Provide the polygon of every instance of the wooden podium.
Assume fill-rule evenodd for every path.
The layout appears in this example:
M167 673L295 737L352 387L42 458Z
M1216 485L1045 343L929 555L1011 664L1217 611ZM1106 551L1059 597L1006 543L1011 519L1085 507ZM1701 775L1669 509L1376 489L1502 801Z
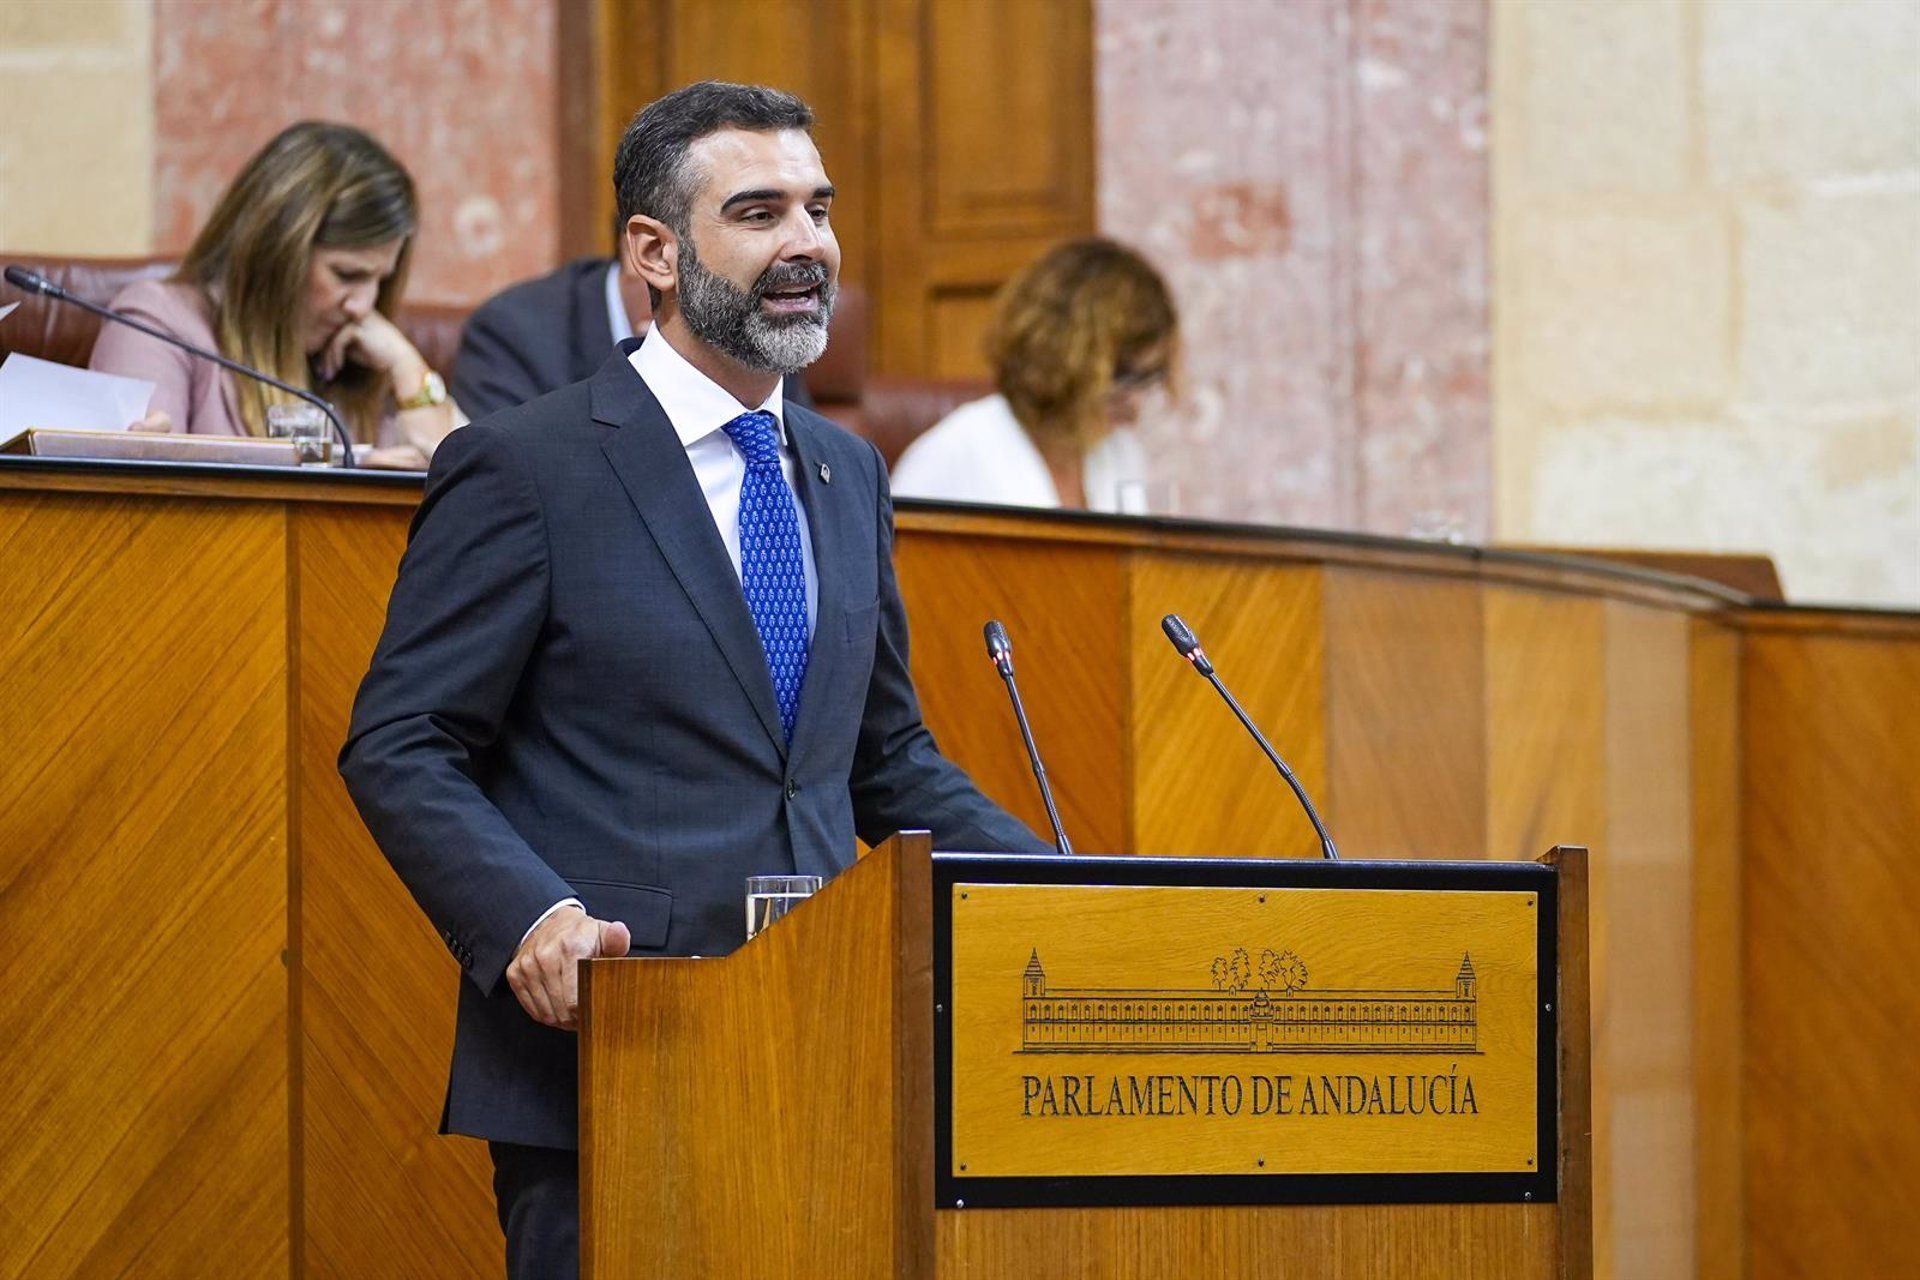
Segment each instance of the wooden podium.
M729 958L594 961L583 968L581 1074L583 1274L883 1277L1583 1277L1592 1274L1586 851L1558 848L1537 863L1405 863L933 855L924 832L891 839Z

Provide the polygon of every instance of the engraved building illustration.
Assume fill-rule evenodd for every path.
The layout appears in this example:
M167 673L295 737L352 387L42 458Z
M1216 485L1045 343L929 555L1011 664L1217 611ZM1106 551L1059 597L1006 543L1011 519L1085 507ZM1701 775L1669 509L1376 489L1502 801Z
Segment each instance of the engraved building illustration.
M1258 970L1266 982L1253 988L1253 969L1243 950L1214 962L1215 989L1050 988L1036 948L1022 976L1023 1010L1022 1052L1121 1053L1160 1052L1477 1053L1477 981L1470 955L1464 956L1450 989L1317 989L1306 987L1306 966L1292 952L1264 954Z

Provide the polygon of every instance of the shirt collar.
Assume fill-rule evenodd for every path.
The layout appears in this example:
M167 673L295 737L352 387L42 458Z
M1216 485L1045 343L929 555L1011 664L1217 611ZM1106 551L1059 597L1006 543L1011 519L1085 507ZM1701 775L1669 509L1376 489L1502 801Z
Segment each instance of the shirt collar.
M662 334L657 326L652 326L629 360L663 408L683 447L688 447L725 426L746 411L735 398L692 365ZM777 380L771 393L757 409L773 414L782 446L787 443L783 396L784 380Z

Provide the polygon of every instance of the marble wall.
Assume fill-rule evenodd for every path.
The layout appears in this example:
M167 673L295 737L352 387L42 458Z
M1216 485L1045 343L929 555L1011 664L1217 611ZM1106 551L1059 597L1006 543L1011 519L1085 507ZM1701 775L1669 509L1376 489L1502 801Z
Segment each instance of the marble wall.
M28 253L131 254L146 252L152 236L152 176L155 141L152 110L151 5L145 0L0 0L0 151L0 247Z
M1476 538L1491 526L1488 304L1487 6L1474 0L1096 0L1099 223L1103 232L1141 247L1168 276L1181 304L1193 403L1151 430L1156 469L1171 480L1182 512L1237 520L1350 527L1397 534L1438 520Z
M558 198L555 15L560 0L393 0L153 0L153 243L157 251L183 250L225 184L251 154L284 125L305 118L336 119L359 125L381 139L411 171L419 188L423 223L409 297L442 302L476 302L508 283L549 269L557 258Z
M1880 0L1501 0L1494 4L1495 411L1498 535L1524 541L1765 551L1775 557L1790 597L1920 606L1920 28L1920 5Z

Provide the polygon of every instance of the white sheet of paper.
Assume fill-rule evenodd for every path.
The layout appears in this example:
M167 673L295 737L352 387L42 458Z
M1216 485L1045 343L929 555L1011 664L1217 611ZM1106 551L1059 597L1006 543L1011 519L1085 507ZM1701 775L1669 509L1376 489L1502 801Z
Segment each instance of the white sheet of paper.
M10 439L29 427L121 431L145 415L155 389L154 383L47 361L15 352L0 365L0 443Z
M4 321L21 303L15 302L0 308L0 321Z

